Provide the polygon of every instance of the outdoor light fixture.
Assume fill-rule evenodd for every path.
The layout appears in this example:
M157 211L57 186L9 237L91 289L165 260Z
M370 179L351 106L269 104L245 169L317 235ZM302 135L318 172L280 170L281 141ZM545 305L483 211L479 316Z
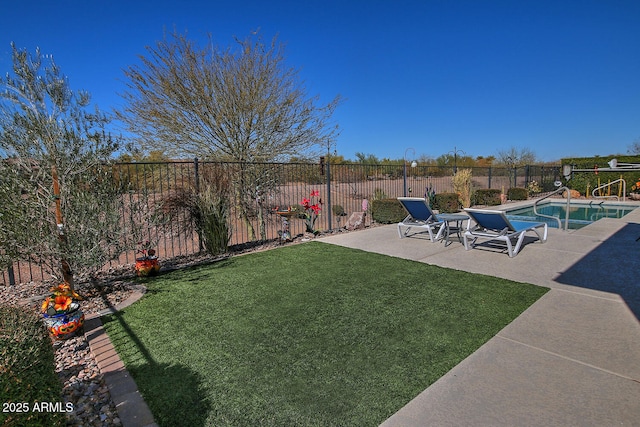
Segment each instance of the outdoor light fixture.
M640 171L640 164L628 163L620 163L614 158L607 163L609 167L607 168L598 168L598 167L587 169L576 169L572 164L566 164L562 166L562 173L564 177L568 180L572 177L572 172L615 172L636 171Z
M458 150L457 147L454 146L454 150L446 154L453 154L454 158L454 169L453 167L454 176L457 172L457 157L458 153L460 153L464 155L466 155L466 153L462 150Z
M611 170L620 171L635 171L640 170L640 164L632 163L621 163L616 160L615 158L608 162L608 166L609 165Z
M404 170L403 177L403 193L405 198L407 195L407 166L406 168L407 162L407 151L411 150L413 153L414 158L415 156L415 150L412 148L407 148L405 151L403 159L403 172ZM417 166L417 163L414 159L411 163L411 167L413 168Z

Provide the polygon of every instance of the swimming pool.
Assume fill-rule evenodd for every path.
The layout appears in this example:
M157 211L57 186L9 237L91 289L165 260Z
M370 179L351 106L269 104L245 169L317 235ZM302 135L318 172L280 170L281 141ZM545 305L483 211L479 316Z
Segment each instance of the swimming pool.
M600 202L582 203L571 203L569 209L569 229L579 229L602 218L621 218L637 207L636 206L608 204ZM548 222L549 227L559 228L557 221L547 218L534 215L533 205L506 211L507 218L544 222ZM566 217L566 202L548 202L537 205L537 212L541 214L557 217L563 222Z

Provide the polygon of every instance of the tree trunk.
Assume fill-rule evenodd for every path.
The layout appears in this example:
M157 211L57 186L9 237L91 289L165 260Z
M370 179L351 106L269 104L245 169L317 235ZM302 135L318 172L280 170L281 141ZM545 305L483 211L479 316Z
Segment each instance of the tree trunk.
M52 168L52 176L55 204L56 218L61 248L68 248L66 236L64 233L64 225L61 207L60 190L57 169L55 165ZM74 290L74 286L73 273L67 260L64 258L60 260L61 264L63 279L70 287L72 292Z

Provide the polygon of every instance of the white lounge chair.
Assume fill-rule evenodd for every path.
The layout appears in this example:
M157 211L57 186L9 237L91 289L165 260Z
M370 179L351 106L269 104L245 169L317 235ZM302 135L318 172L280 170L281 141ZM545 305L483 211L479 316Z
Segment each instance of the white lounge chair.
M480 209L472 209L466 208L465 211L476 224L468 227L463 236L464 244L466 250L473 248L478 238L482 238L488 241L495 240L506 242L509 257L515 257L521 249L525 236L528 231L533 231L543 244L547 239L548 227L546 223L540 222L509 220L503 211ZM512 244L515 239L515 246Z
M408 214L406 218L398 224L398 231L400 238L406 237L412 228L417 228L428 231L430 240L433 242L441 238L446 228L444 221L438 219L436 215L432 211L424 198L404 197L399 197L398 199ZM403 233L401 227L406 227ZM434 233L437 229L437 233Z

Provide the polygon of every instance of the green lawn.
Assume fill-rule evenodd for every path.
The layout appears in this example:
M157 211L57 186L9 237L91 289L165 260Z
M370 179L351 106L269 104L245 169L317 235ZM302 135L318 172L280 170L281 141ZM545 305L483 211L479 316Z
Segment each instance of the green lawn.
M228 259L215 264L172 272L147 281L148 293L140 301L120 313L103 319L106 329L160 426L377 426L502 329L548 290L540 287L437 267L415 262L317 242L312 242Z

